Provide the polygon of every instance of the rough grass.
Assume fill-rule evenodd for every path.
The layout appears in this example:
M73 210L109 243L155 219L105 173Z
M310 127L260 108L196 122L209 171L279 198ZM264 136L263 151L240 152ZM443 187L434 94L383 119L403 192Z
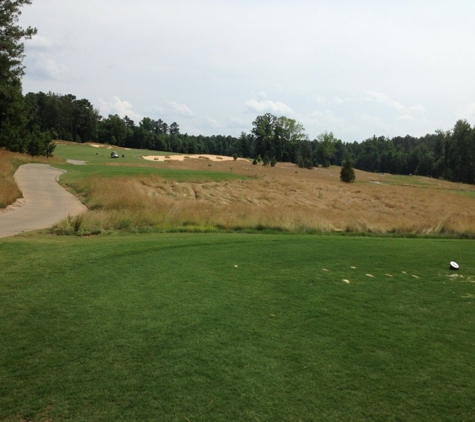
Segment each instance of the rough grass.
M13 175L16 169L12 162L11 155L8 151L0 150L0 208L4 208L8 205L14 202L21 194L17 187L13 178Z
M0 241L0 295L5 306L0 307L0 420L4 422L37 421L304 421L466 421L475 420L474 311L475 290L474 243L468 240L363 238L359 237L282 235L215 235L162 234L158 235L97 236L91 238L34 236ZM458 272L449 271L449 261L455 258L461 266Z
M384 176L357 171L357 184L344 184L339 181L339 168L301 170L290 164L278 164L276 168L257 166L244 162L213 163L211 169L236 175L246 176L248 180L238 180L193 182L165 179L154 175L112 179L96 178L83 180L74 186L79 192L86 192L86 202L92 211L85 217L85 224L96 230L102 228L106 230L123 228L152 227L162 230L185 227L189 230L228 229L255 229L269 228L288 231L307 232L333 231L433 235L445 234L470 236L475 234L475 187L418 177ZM176 171L178 176L183 170L209 171L210 167L200 162L167 164L167 171Z
M253 165L247 161L213 162L206 160L192 160L163 163L145 162L139 158L145 151L126 151L126 158L113 161L105 157L109 151L85 145L68 145L58 145L58 154L64 158L78 159L90 157L91 161L87 166L60 166L69 172L60 179L69 189L78 194L90 209L83 219L82 229L85 233L114 230L146 231L151 230L188 230L192 231L227 230L261 230L266 229L301 232L318 232L333 231L384 234L397 234L475 236L475 187L421 177L372 174L356 170L356 183L344 184L339 181L339 168L300 169L292 164L278 163L276 167ZM64 221L55 228L57 233L71 233L68 221ZM95 155L98 150L105 156Z

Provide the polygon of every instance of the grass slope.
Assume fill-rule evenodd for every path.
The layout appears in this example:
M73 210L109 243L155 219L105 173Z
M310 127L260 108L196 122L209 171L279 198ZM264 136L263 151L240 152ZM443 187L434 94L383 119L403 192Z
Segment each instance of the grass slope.
M234 230L267 228L298 232L347 231L351 232L465 236L473 237L475 230L474 186L453 183L422 177L373 174L356 170L356 183L346 184L340 182L338 167L329 168L299 169L291 163L278 163L276 167L255 166L246 161L228 162L211 162L191 159L184 162L155 163L142 160L151 151L123 150L126 158L110 159L110 150L84 145L59 145L58 154L65 158L86 159L88 166L71 166L62 180L83 197L86 204L95 210L84 219L83 227L86 232L117 230L161 230L180 229L204 231L225 229ZM107 175L123 175L129 179L113 183L103 177ZM84 177L96 173L96 178ZM156 180L155 174L166 180ZM60 227L59 232L69 229Z
M67 164L54 166L68 171L60 179L62 183L69 184L82 180L89 177L96 177L141 176L147 176L152 175L183 182L199 182L237 180L242 180L247 179L243 176L237 175L231 173L191 170L179 170L146 166L143 167L137 166L117 165L119 166L89 165L84 166Z
M473 238L475 233L475 187L423 177L368 173L356 170L356 183L348 184L339 182L339 167L300 169L290 163L277 163L276 167L253 165L245 160L222 162L196 159L163 163L142 160L141 156L159 152L113 148L125 158L110 159L110 149L83 144L62 143L57 146L56 157L47 161L69 171L59 179L70 191L78 196L90 209L80 221L80 234L116 231L142 232L161 231L252 231L269 230L307 233L339 231L375 234L449 236ZM0 168L0 207L13 202L19 194L12 177L16 159L9 155ZM74 233L79 224L65 220L52 229L56 233ZM88 164L80 167L64 163L66 159L84 160Z
M141 157L147 155L172 155L173 153L136 149L127 149L113 146L103 145L99 147L94 147L89 144L79 144L68 142L62 142L57 144L54 152L55 156L61 157L65 160L80 160L85 161L89 164L108 164L112 163L131 164L137 164L145 162ZM112 150L118 153L120 158L118 159L112 159L110 158Z
M458 421L475 419L474 310L475 287L474 242L464 240L398 239L287 235L168 235L158 235L4 239L0 243L0 295L3 305L0 309L0 420L5 421L224 421L364 421ZM459 272L450 273L447 265L454 258L462 266Z

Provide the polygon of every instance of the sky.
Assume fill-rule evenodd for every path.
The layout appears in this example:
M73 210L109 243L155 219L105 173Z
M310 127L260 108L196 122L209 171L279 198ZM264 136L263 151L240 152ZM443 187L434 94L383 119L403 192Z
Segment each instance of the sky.
M239 135L242 131L250 132L255 118L266 113L293 118L302 124L310 140L322 133L331 132L344 142L362 141L373 136L421 136L439 130L450 130L459 118L475 125L475 28L475 0L109 0L33 0L32 5L23 6L20 25L37 27L38 35L25 42L25 75L22 82L24 92L48 92L88 99L104 118L113 113L131 118L137 125L143 117L178 123L181 132L196 135Z

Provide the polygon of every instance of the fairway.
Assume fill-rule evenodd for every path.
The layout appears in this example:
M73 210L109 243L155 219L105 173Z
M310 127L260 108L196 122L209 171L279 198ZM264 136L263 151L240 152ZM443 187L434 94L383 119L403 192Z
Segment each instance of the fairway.
M473 356L475 341L475 289L474 242L469 240L364 238L329 235L281 235L197 234L117 235L92 237L22 237L0 240L1 282L0 421L340 421L466 421L475 419L475 367ZM449 271L450 260L459 262L460 271Z

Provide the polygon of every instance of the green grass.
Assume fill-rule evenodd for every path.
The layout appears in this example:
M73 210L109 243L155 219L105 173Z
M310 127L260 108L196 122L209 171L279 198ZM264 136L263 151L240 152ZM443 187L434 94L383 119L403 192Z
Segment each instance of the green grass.
M55 155L66 160L69 159L86 161L88 165L78 165L68 164L60 165L54 164L55 167L63 169L68 172L59 178L62 183L69 184L88 177L94 176L103 177L126 176L156 175L164 178L171 179L182 182L196 182L240 180L246 179L246 177L227 172L169 169L167 163L156 163L142 159L142 155L168 155L174 153L169 153L144 150L132 150L128 151L121 149L115 149L120 155L124 153L126 158L110 159L110 150L100 148L96 148L89 145L77 144L61 144L56 146Z
M66 173L60 176L60 182L67 184L90 177L106 177L129 176L135 176L154 175L182 182L195 182L241 180L247 177L231 173L223 172L192 170L184 170L170 169L161 167L149 166L140 167L136 166L119 165L115 166L103 165L79 165L66 164L64 165L54 165L54 167L60 168L66 170Z
M475 291L474 242L466 240L398 239L289 235L215 235L166 234L160 235L119 235L84 238L68 237L23 237L0 240L0 295L2 302L0 309L0 420L115 421L465 421L475 420L475 365L473 357L475 342ZM448 268L450 259L459 261L461 271L451 273Z
M111 149L93 147L87 144L58 144L55 149L54 155L62 158L66 160L68 159L85 161L89 164L107 164L112 163L129 164L146 163L146 161L140 157L147 155L173 155L174 153L156 151L135 149L131 150L126 150L122 148L118 148L111 146ZM120 158L111 160L110 155L112 151L115 151L119 154ZM125 157L121 157L123 153Z

